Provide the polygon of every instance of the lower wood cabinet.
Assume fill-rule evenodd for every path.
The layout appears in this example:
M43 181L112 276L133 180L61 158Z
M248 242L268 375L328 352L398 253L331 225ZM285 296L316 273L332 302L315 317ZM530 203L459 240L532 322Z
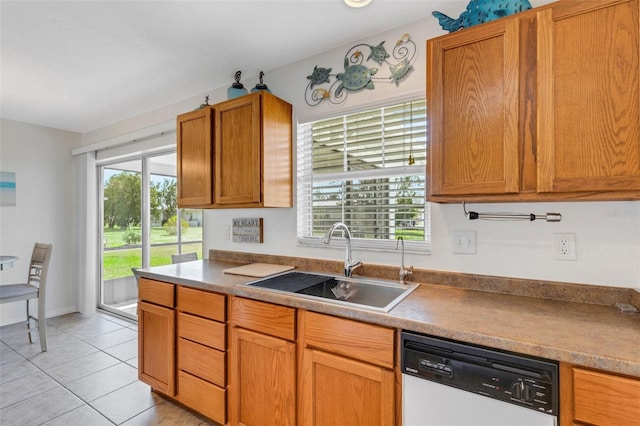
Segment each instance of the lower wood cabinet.
M232 297L231 302L230 364L229 403L229 417L232 425L260 426L265 425L296 425L296 378L295 309L236 297Z
M141 381L148 384L154 389L168 396L174 396L175 392L175 322L176 314L173 308L175 287L174 285L144 278L139 279L138 324L139 335L138 340L139 355L138 360L138 376Z
M226 390L205 380L203 380L182 370L178 370L178 375L179 391L178 400L183 404L189 407L203 415L212 419L219 423L224 424L226 420Z
M300 425L393 425L395 420L395 388L394 371L370 364L335 355L323 351L304 348L300 386Z
M176 400L223 425L227 421L226 398L227 391L226 314L226 296L185 287L177 287L177 385Z
M388 426L401 424L401 377L397 355L397 330L363 322L233 296L229 297L227 329L227 296L142 278L139 282L138 322L139 334L139 378L155 390L172 398L220 424L253 426L272 425L372 425ZM640 426L640 378L624 376L560 362L560 426L608 425Z
M174 371L175 359L174 355L175 317L175 310L143 302L138 302L139 350L139 363L138 367L139 379L158 391L172 397L175 391L175 380Z
M394 329L234 296L228 297L228 326L227 321L227 296L142 278L140 283L139 320L139 378L153 388L220 424L253 426L272 425L378 425L389 426L399 424L400 373L396 366L395 344L397 333Z
M311 312L300 312L301 343L303 347L299 385L299 425L396 425L396 374L394 361L396 333L394 329Z
M560 405L560 426L580 425L635 426L640 425L640 379L612 374L607 372L589 369L561 362L560 371L561 400Z

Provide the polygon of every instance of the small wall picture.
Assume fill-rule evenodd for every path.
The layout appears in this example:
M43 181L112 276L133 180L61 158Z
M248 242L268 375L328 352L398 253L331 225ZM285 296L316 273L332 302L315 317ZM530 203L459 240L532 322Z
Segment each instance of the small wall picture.
M234 218L232 221L232 242L253 243L263 243L263 218Z
M0 207L11 206L16 206L16 176L15 172L8 172L0 171Z

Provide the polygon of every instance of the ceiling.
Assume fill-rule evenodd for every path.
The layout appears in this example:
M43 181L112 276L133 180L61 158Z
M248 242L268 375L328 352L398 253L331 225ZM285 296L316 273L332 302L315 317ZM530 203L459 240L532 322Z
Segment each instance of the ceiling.
M0 117L83 133L231 84L235 70L242 70L245 76L255 76L264 69L266 84L270 70L427 17L435 9L457 16L465 7L467 0L373 0L367 7L355 9L347 7L342 0L315 0L103 1L10 1L0 0L0 59L1 69L0 92Z

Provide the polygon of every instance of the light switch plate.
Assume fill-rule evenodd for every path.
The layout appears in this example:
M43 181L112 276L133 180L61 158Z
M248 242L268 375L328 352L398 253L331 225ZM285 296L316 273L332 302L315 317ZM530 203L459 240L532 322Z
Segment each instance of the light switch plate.
M457 230L453 232L453 253L460 254L477 254L476 235L476 231L469 231Z

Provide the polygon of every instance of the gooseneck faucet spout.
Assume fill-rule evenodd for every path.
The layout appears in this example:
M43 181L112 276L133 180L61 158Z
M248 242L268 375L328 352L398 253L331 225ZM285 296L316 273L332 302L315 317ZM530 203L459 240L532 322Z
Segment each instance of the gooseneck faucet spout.
M398 248L398 244L400 243L402 244L401 261L399 273L399 280L400 284L406 285L406 277L413 273L413 265L412 265L405 269L404 258L404 242L403 237L397 237L396 251Z
M321 241L325 244L329 244L331 240L332 235L335 230L339 228L343 230L343 234L346 240L346 249L344 265L344 275L347 277L351 277L354 270L363 264L360 260L353 261L351 253L351 234L348 228L344 223L340 222L335 222L331 227L324 236Z

